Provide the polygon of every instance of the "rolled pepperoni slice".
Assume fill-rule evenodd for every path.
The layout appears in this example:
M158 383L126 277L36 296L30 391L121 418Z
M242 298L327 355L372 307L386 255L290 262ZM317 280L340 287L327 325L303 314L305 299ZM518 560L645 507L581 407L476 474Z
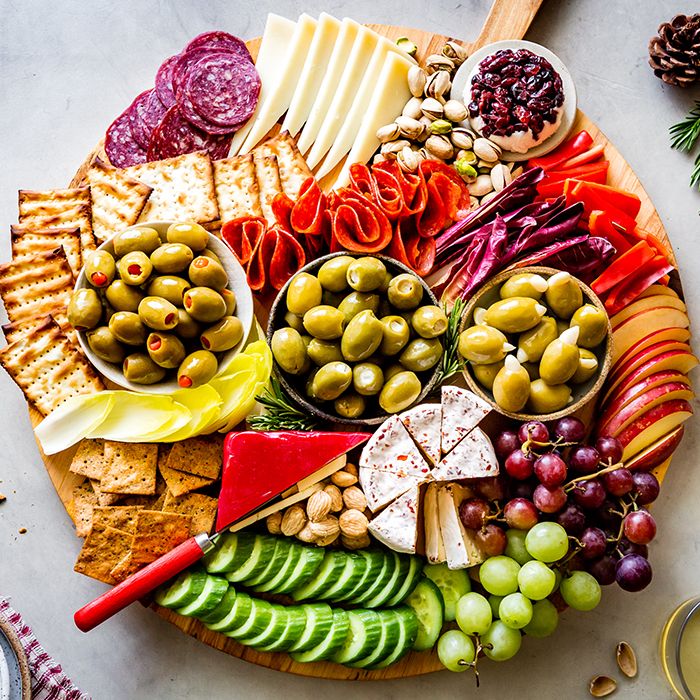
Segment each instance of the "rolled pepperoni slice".
M294 232L290 221L294 203L286 194L279 192L273 199L271 205L272 213L278 226L288 232Z
M436 252L436 244L434 238L421 236L416 227L414 216L399 220L389 248L388 254L409 267L420 276L426 276L433 270Z
M172 107L176 103L173 84L173 70L180 57L180 53L165 60L158 70L155 79L155 90L160 100L166 108Z
M384 161L373 166L373 171L379 180L379 172L385 172L390 174L395 178L399 185L402 192L404 204L404 208L400 216L403 217L421 213L425 208L427 201L427 189L424 176L419 172L407 172L401 169L396 161Z
M332 233L334 242L343 249L355 252L368 253L379 252L388 246L391 241L393 234L391 224L382 210L370 200L348 188L344 188L337 192L334 201L334 210L332 214Z
M266 234L259 249L261 260L267 269L269 286L276 290L280 290L286 283L306 263L306 256L303 248L293 235L283 230L277 226L273 226Z
M240 217L223 223L221 230L222 238L232 251L241 265L245 266L253 257L267 229L267 221L261 217Z
M439 176L435 186L441 190L450 220L455 221L465 217L469 211L470 205L470 200L468 188L466 184L454 169L443 162L431 159L421 161L419 168L427 183L435 176Z
M105 138L105 151L111 164L119 168L123 168L147 162L147 151L138 144L132 133L128 108L108 127Z
M314 177L310 177L305 180L300 189L298 198L294 204L290 214L291 230L309 236L320 236L323 231L325 213L327 205L327 199Z

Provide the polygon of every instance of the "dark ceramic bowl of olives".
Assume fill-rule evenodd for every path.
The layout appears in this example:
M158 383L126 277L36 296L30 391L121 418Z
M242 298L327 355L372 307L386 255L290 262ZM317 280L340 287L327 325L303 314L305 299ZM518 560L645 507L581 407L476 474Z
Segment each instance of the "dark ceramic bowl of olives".
M267 330L267 339L274 357L274 370L283 388L301 409L322 421L364 427L377 425L388 417L424 400L436 384L443 353L444 334L447 328L447 318L426 283L409 268L390 257L342 252L324 256L308 264L295 274L280 291L271 309Z
M124 229L104 243L84 261L68 311L68 318L75 328L83 351L99 372L113 383L136 392L168 394L184 388L200 386L217 374L244 346L254 320L252 295L243 269L225 244L198 225L185 222L148 222Z

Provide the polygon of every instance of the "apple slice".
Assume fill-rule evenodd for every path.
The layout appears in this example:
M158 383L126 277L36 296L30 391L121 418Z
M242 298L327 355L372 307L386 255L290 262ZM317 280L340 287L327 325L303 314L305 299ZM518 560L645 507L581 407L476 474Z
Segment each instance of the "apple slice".
M605 435L616 437L635 420L652 408L669 401L680 399L691 401L695 394L687 383L679 382L670 382L658 386L645 392L631 401L621 410L612 412L606 415L598 425L597 431L598 435Z
M686 304L676 296L660 295L654 295L641 298L633 302L610 318L613 329L618 326L626 319L642 311L660 307L672 307L684 312L686 312Z
M668 459L669 459L680 443L684 433L684 426L680 425L669 433L663 436L654 443L641 451L631 458L625 465L625 467L632 470L649 471L656 468Z
M623 355L619 356L613 368L621 365L647 347L666 340L674 340L678 342L687 342L690 338L690 333L689 328L671 327L653 331L646 335L631 346Z
M636 342L650 333L666 328L674 327L687 328L690 322L686 313L672 307L659 307L641 312L628 318L613 330L613 341L612 360L613 364Z
M655 406L640 416L617 436L624 448L622 459L624 463L635 455L656 442L663 436L674 430L686 420L692 416L693 410L690 404L685 400L680 399L668 401Z
M600 406L604 418L617 412L626 406L628 403L642 394L658 386L670 382L680 382L690 386L690 381L686 375L674 370L669 370L661 372L657 372L641 380L623 392L614 391L608 394L609 399L607 403L603 402Z
M672 460L672 455L663 462L653 469L652 472L659 482L660 485L665 478L667 472Z
M677 294L674 290L667 286L659 284L652 285L640 295L640 298L657 295L663 295L670 296L678 298Z

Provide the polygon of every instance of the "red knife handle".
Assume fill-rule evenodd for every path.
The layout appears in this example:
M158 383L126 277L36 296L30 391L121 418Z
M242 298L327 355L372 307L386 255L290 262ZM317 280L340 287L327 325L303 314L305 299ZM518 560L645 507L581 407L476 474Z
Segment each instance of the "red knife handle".
M132 603L142 598L159 586L202 558L214 545L206 535L198 535L187 540L172 550L78 610L73 617L76 625L82 632L88 632Z

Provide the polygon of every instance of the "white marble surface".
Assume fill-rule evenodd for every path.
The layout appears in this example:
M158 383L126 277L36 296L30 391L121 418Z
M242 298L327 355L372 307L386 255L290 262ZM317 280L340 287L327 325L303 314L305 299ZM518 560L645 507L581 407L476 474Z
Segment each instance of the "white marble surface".
M160 1L0 0L0 223L5 230L16 218L16 189L62 187L110 122L140 90L149 87L159 63L199 32L217 27L248 37L261 33L268 10L294 17L302 11L350 14L359 21L393 23L474 38L487 11L488 0L422 1L260 0ZM104 586L71 571L80 543L45 473L34 444L23 398L5 374L0 372L0 490L9 497L0 507L0 589L32 624L40 640L81 687L96 698L306 698L315 693L343 698L441 697L475 695L473 678L443 673L408 680L358 685L300 678L258 668L205 647L137 605L86 636L73 627L72 611L104 590ZM548 45L567 63L577 83L581 107L600 125L636 170L660 212L678 255L693 322L700 321L699 193L687 188L692 157L669 150L666 130L700 95L663 86L646 66L646 44L660 22L679 11L697 11L697 4L686 0L548 0L527 37ZM615 673L614 646L622 638L634 644L640 660L639 678L621 683L616 697L661 700L672 697L661 674L657 646L662 622L678 602L700 592L700 542L697 529L700 486L697 455L700 433L697 420L691 422L655 510L661 529L650 551L656 577L648 590L634 595L609 587L594 613L567 612L554 639L526 641L518 658L504 664L482 663L480 698L586 698L588 678L597 673ZM2 260L8 256L8 236L1 236Z

